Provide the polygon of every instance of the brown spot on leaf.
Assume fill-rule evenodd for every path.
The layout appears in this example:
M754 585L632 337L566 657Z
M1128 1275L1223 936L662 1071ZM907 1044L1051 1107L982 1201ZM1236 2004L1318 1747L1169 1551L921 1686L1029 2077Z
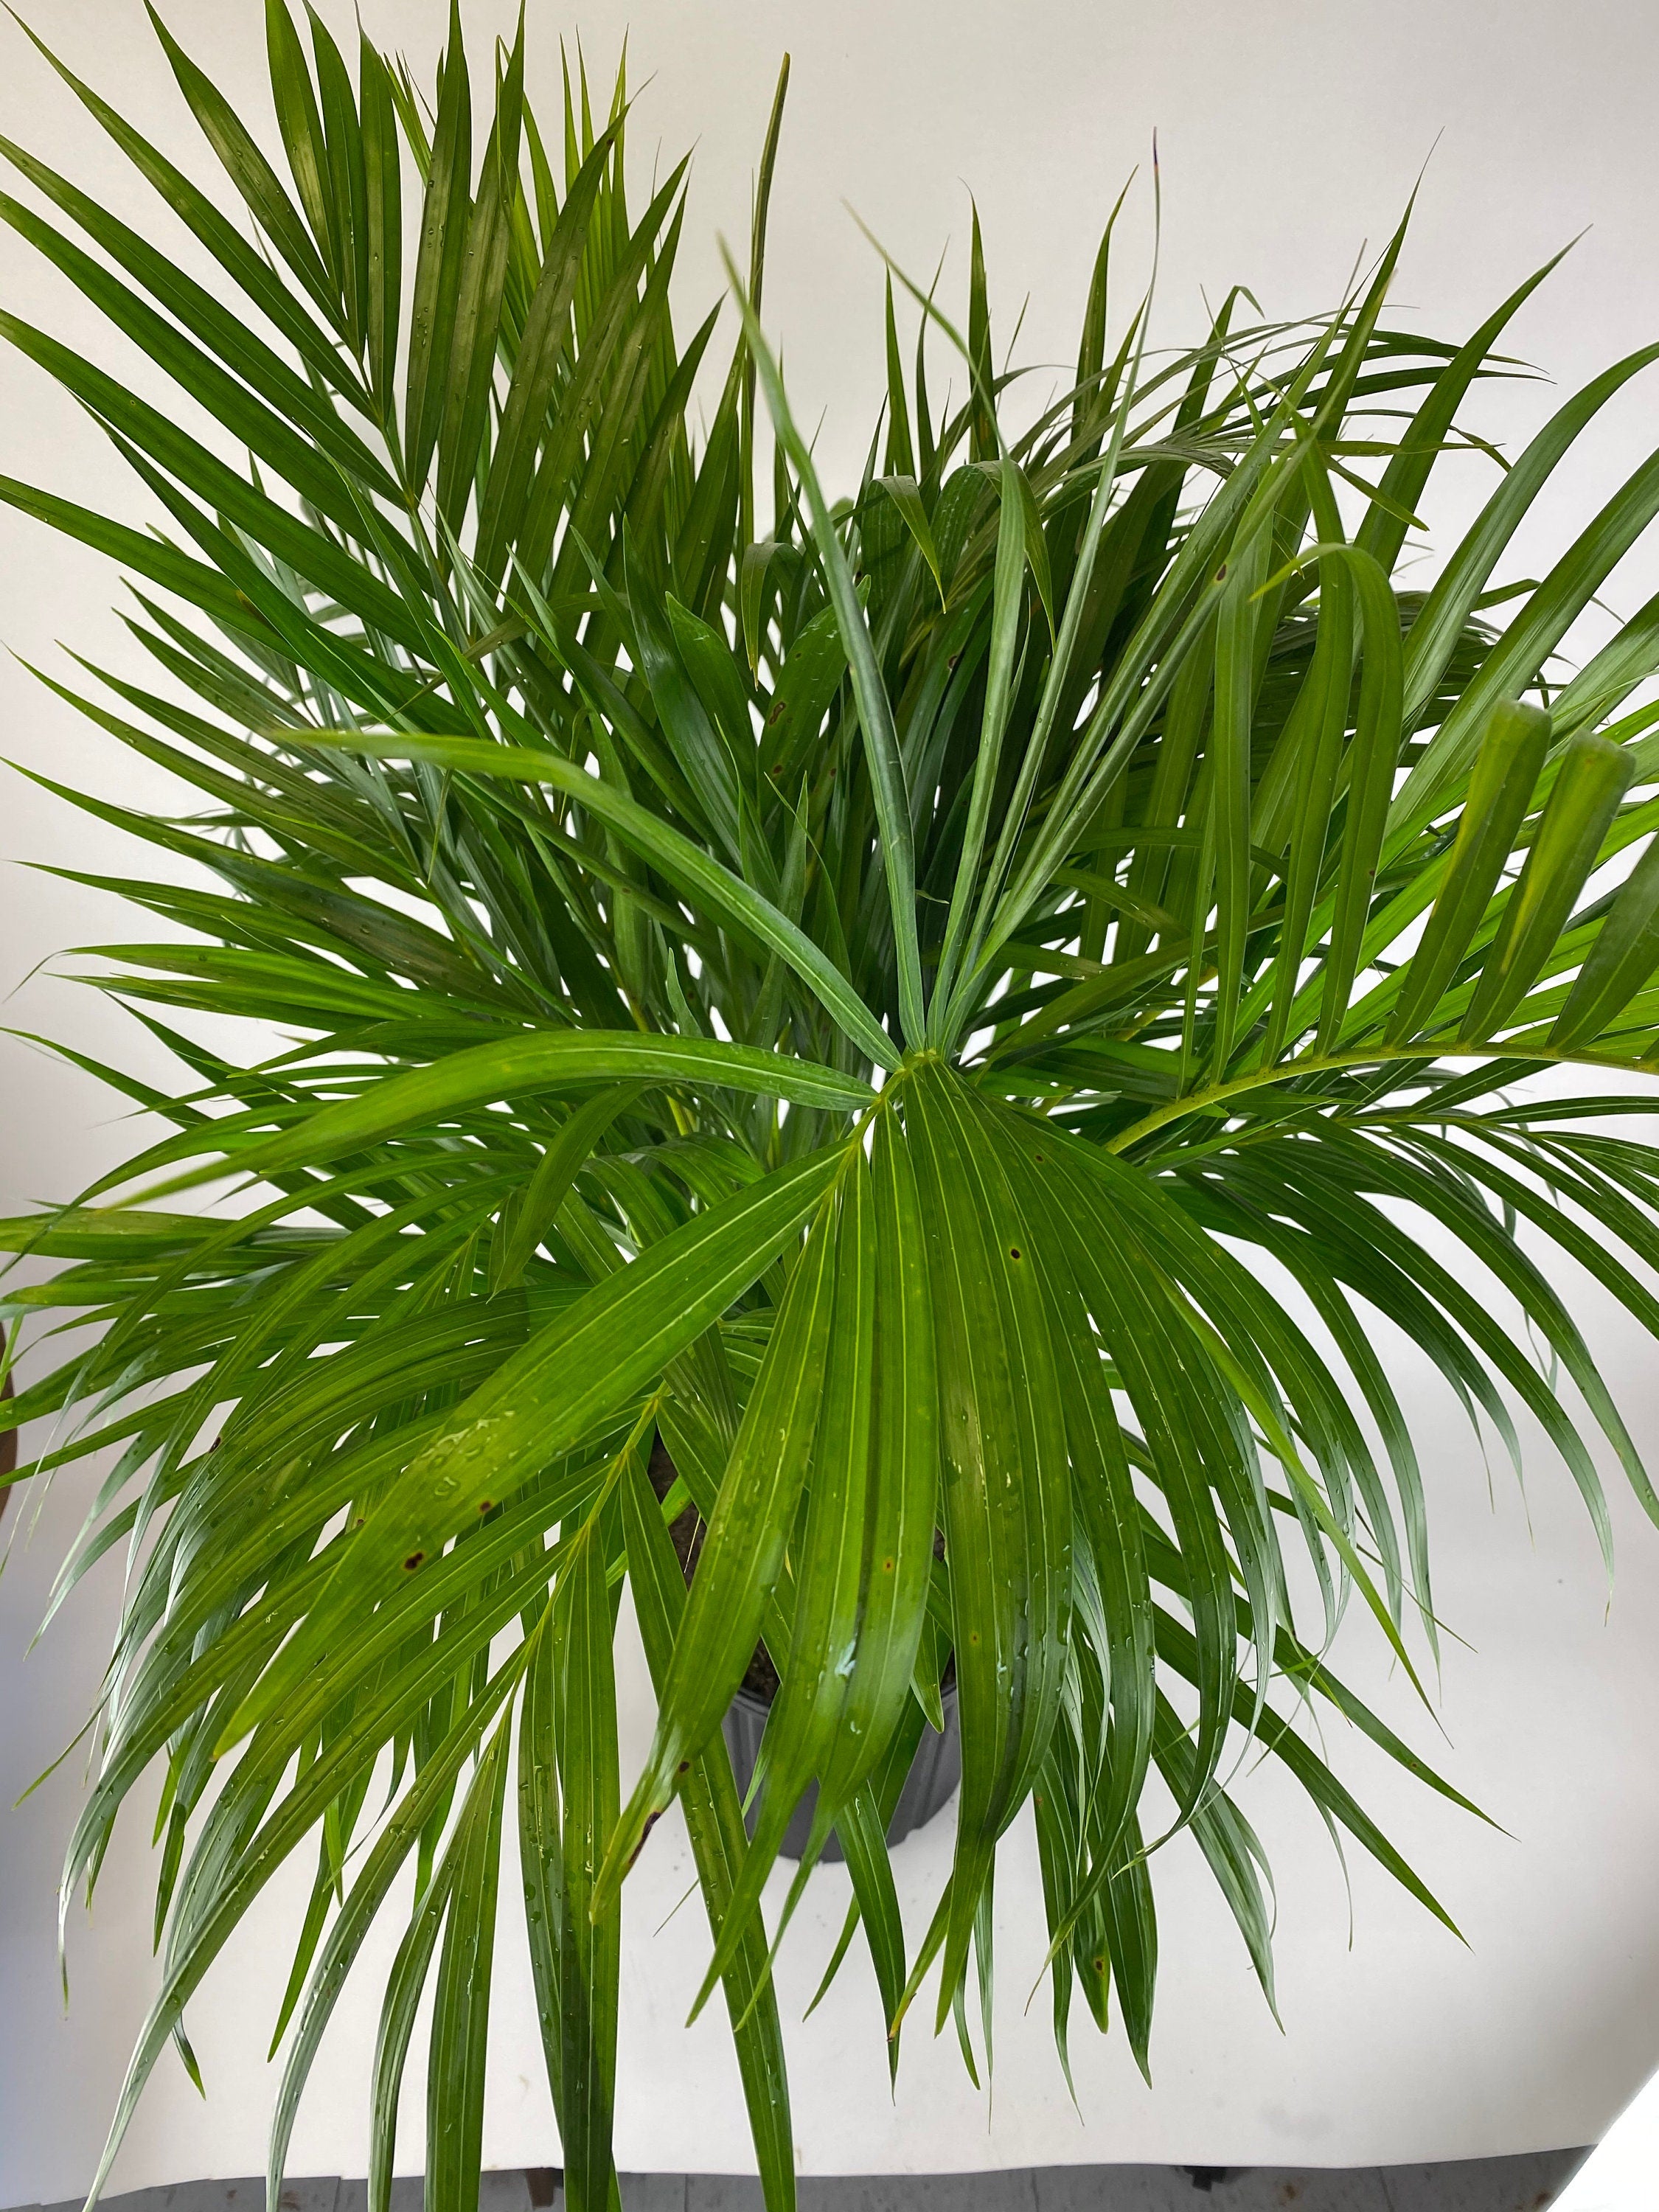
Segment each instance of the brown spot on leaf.
M640 1840L629 1859L626 1871L629 1871L637 1861L653 1827L660 1816L659 1813L653 1813L647 1819Z

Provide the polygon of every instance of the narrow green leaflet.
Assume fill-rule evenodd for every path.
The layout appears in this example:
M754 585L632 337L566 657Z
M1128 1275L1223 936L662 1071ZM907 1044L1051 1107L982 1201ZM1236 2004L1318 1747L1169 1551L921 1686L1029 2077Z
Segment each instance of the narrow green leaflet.
M624 1032L563 1030L481 1045L423 1068L373 1085L364 1093L312 1115L299 1131L237 1155L238 1166L264 1176L337 1157L499 1102L629 1079L708 1085L788 1098L796 1103L847 1112L871 1103L868 1085L828 1070L742 1045Z
M1659 838L1650 843L1616 897L1551 1033L1550 1042L1565 1050L1592 1042L1626 1006L1659 966Z
M1625 749L1602 738L1581 733L1570 738L1519 878L1482 967L1480 980L1465 1015L1464 1031L1474 1038L1490 1036L1500 1029L1537 979L1554 951L1632 779L1635 764Z
M580 1170L614 1120L635 1101L642 1085L623 1082L607 1088L575 1108L542 1155L512 1218L509 1238L493 1271L493 1288L498 1290L516 1284L545 1234L554 1225Z
M436 1978L427 2078L427 2201L443 2212L459 2212L477 2203L482 2160L485 2062L494 1958L496 1899L509 1736L505 1723L498 1728L470 1793L465 1847L456 1865Z
M1529 806L1549 743L1550 718L1538 708L1515 702L1495 711L1482 744L1443 883L1397 996L1389 1032L1391 1042L1408 1038L1425 1026L1480 927Z
M596 1885L605 1844L615 1826L619 1805L616 1696L611 1648L613 1617L599 1519L586 1522L555 1593L549 1650L556 1680L553 1705L562 1814L560 1863L562 1887L559 1915L562 2093L558 2106L568 2191L574 2212L606 2212L616 2193L611 2131L615 2093L621 1927L620 1899L596 1908Z
M843 1162L834 1158L791 1178L791 1194L809 1193L816 1215L803 1253L796 1262L727 1462L670 1670L660 1693L659 1718L646 1765L611 1843L598 1892L603 1904L614 1895L653 1816L667 1804L688 1762L708 1743L747 1667L764 1622L766 1604L782 1568L817 1418L834 1294L835 1206L830 1187L840 1179ZM798 1226L808 1210L798 1202L790 1225Z
M765 1933L757 1921L748 1923L725 1970L725 1987L767 2212L792 2212L797 2197L785 2054L775 1995L769 1979ZM635 1465L623 1482L623 1502L631 1586L653 1684L660 1699L664 1692L687 1601L679 1565L647 1480ZM719 1941L748 1846L738 1795L724 1739L716 1734L707 1748L695 1756L678 1788L714 1938Z

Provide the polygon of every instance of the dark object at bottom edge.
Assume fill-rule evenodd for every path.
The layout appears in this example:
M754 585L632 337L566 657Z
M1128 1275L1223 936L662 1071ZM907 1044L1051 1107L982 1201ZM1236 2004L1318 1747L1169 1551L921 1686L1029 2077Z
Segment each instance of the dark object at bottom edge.
M916 1755L898 1798L886 1835L890 1845L896 1844L932 1820L944 1807L961 1781L961 1747L955 1686L943 1692L945 1727L942 1735L925 1726ZM747 1795L770 1705L740 1690L724 1717L723 1728L740 1799ZM807 1844L817 1803L817 1784L811 1785L793 1814L781 1849L782 1856L799 1861ZM820 1856L825 1861L841 1862L844 1857L838 1836L833 1830ZM745 1826L753 1835L759 1801L745 1814Z

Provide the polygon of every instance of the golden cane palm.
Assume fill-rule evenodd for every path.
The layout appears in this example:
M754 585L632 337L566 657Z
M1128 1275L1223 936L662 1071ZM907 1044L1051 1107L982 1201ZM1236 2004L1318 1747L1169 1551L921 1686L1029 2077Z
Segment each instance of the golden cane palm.
M155 690L114 671L88 695L47 678L102 727L201 794L187 820L64 796L189 866L187 881L98 883L175 926L165 941L106 947L94 979L172 1049L176 1096L100 1071L175 1132L72 1204L3 1224L6 1248L66 1263L2 1310L94 1325L3 1418L56 1417L21 1471L107 1456L63 1584L115 1544L131 1548L124 1615L99 1709L97 1776L69 1851L64 1894L92 1881L131 1788L162 1780L161 1983L120 2102L112 2148L169 2038L185 2062L185 2007L264 1882L307 1846L317 1869L272 2048L284 2050L270 2166L277 2179L308 2065L401 1870L416 1872L374 2058L371 2203L387 2201L399 2087L422 1990L434 1978L427 2201L475 2204L503 1831L517 1827L527 1936L573 2212L613 2203L620 1890L649 1827L677 1798L690 1828L770 2212L793 2200L783 2045L762 1889L797 1803L817 1789L793 1900L833 1829L854 1903L831 1972L862 1925L895 2065L911 2001L973 2045L965 1992L990 1987L997 1844L1035 1807L1061 2063L1078 1987L1146 2064L1158 1846L1190 1831L1225 1896L1271 2001L1262 1854L1230 1784L1252 1738L1431 1911L1446 1917L1304 1735L1321 1700L1429 1785L1457 1796L1329 1670L1327 1648L1350 1594L1410 1670L1433 1654L1425 1499L1409 1429L1371 1331L1380 1314L1427 1352L1475 1423L1514 1449L1517 1401L1559 1450L1607 1544L1598 1432L1659 1515L1629 1435L1537 1253L1552 1243L1647 1325L1659 1255L1659 1152L1636 1133L1651 1109L1659 968L1659 666L1651 605L1569 678L1563 637L1659 508L1659 457L1644 462L1540 582L1494 582L1548 478L1651 347L1571 400L1505 473L1426 592L1393 580L1440 459L1532 278L1466 344L1428 339L1387 318L1397 237L1365 285L1328 317L1269 325L1235 295L1176 356L1108 301L1109 225L1073 381L1030 420L994 350L976 225L964 330L894 272L886 297L888 392L868 466L833 503L761 335L763 240L783 88L763 151L748 270L706 435L686 426L717 313L682 345L670 313L683 164L640 214L625 189L626 101L599 120L581 77L544 139L524 94L523 37L470 71L458 17L431 100L365 40L356 71L277 0L267 10L284 180L259 137L157 25L227 182L204 193L89 86L60 71L217 270L207 284L24 148L1 210L222 433L216 446L15 317L5 335L76 395L169 518L162 533L0 481L0 495L112 556L132 578ZM963 1775L951 1874L919 1948L903 1928L884 1832L953 1679ZM611 1650L625 1583L659 1702L654 1741L624 1801ZM720 1720L759 1644L779 1676L752 1843ZM264 1025L257 1064L219 1057L191 1035L202 1012ZM689 1588L668 1532L688 1508L708 1525ZM1310 1562L1322 1602L1303 1619L1286 1549ZM229 1182L219 1212L168 1210L184 1189ZM675 1468L665 1498L646 1474L658 1440Z

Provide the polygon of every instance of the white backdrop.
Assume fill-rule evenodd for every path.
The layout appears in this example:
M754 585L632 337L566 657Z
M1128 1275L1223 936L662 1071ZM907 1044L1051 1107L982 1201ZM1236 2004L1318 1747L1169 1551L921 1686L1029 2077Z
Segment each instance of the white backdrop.
M781 49L795 64L769 256L767 317L832 476L859 465L879 386L879 270L841 204L850 200L909 265L928 272L947 237L960 290L969 185L978 198L1003 337L1029 292L1024 358L1067 357L1103 214L1158 129L1166 209L1161 328L1178 336L1235 280L1273 313L1323 307L1392 227L1437 135L1397 295L1429 325L1459 335L1568 237L1595 226L1514 330L1565 390L1659 331L1659 153L1650 109L1659 30L1645 1L1186 0L1138 10L1092 0L594 1L577 15L534 9L532 81L550 99L558 33L577 30L601 76L629 29L641 161L698 145L680 295L698 313L716 288L715 234L746 234L749 179ZM1159 1870L1164 1962L1150 2091L1117 2038L1076 2028L1077 2112L1054 2063L1044 1995L1021 2017L1040 1956L1034 1849L1017 1831L1000 1885L1001 1968L995 2105L973 2094L950 2046L909 2030L896 2103L888 2098L872 1986L858 1966L791 2041L800 2165L818 2173L1112 2160L1339 2164L1480 2155L1590 2141L1659 2057L1659 1781L1651 1729L1659 1663L1659 1539L1613 1487L1621 1570L1610 1611L1588 1524L1561 1468L1534 1441L1528 1500L1483 1462L1411 1347L1395 1346L1426 1448L1442 1612L1468 1645L1448 1644L1440 1741L1358 1629L1342 1655L1358 1683L1506 1830L1478 1826L1342 1743L1342 1770L1460 1921L1464 1948L1356 1858L1351 1901L1318 1821L1263 1771L1246 1789L1280 1878L1279 2032L1194 1851L1174 1848ZM0 1813L0 2205L67 2196L86 2182L152 1977L143 1838L133 1819L105 1872L92 1929L71 1923L72 2008L63 2014L53 1957L52 1882L81 1782L74 1759L18 1811ZM683 1830L665 1820L629 1890L619 2164L725 2171L750 2165L734 2066L718 2017L680 2031L707 1942L696 1902L655 1932L690 1880ZM273 2080L260 2059L283 1982L297 1888L289 1884L244 1931L191 2016L209 2100L164 2063L117 2172L117 2186L257 2170ZM112 1562L27 1656L50 1574L82 1505L65 1483L0 1579L0 1802L8 1805L76 1731L94 1686L117 1588ZM0 878L0 979L11 1022L153 1068L136 1033L89 994L33 970L61 947L130 933L111 902L16 867ZM0 1207L67 1194L130 1143L106 1093L18 1042L0 1038ZM0 513L0 641L63 674L62 639L97 658L125 654L104 564ZM137 0L37 0L36 26L175 157L206 174ZM0 352L0 470L137 517L146 512L94 430L40 374ZM140 187L18 32L0 30L0 127L132 214ZM550 2163L558 2156L520 1952L504 1942L485 2148L492 2164ZM70 785L153 799L156 785L8 661L0 665L0 750ZM361 2172L373 1972L344 2003L295 2142L295 2172ZM1638 384L1593 432L1514 558L1518 575L1551 556L1655 441L1653 386ZM258 0L172 0L167 20L233 98L263 117ZM124 842L9 777L0 837L6 856L118 870ZM1579 1313L1642 1441L1659 1453L1653 1349L1578 1282ZM0 237L0 302L106 356L112 341L8 234ZM798 1919L781 1972L787 2020L799 2017L843 1911L845 1877L827 1871ZM442 32L439 0L364 0L369 28L427 66ZM919 1914L943 1875L946 1834L933 1830L896 1862L908 1912ZM1542 419L1550 390L1516 384L1493 395L1486 424L1511 439ZM1490 487L1490 465L1468 460L1432 520L1447 528ZM1608 589L1626 612L1659 582L1659 558L1641 547ZM626 1740L641 1754L647 1699L624 1636ZM1124 257L1132 280L1146 265L1144 201ZM506 25L507 8L475 0L475 29ZM419 2082L410 2081L410 2159L418 2162Z

